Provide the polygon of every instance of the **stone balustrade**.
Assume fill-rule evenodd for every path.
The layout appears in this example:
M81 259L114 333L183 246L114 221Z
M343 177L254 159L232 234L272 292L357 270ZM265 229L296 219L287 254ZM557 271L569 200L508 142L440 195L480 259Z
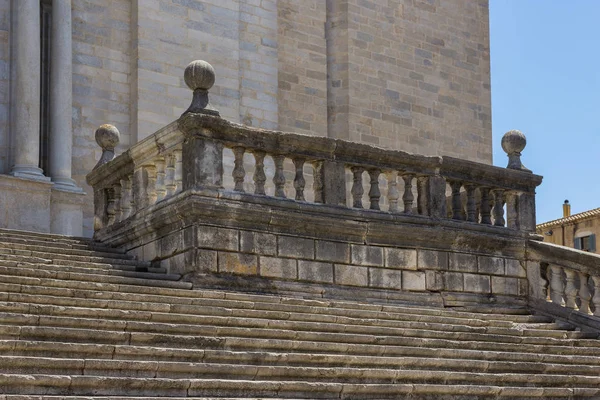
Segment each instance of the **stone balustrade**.
M590 318L590 316L600 317L600 256L598 255L547 243L531 241L528 247L528 277L531 287L531 301L534 306L553 315L560 315L567 319L574 319L579 322L583 321L596 327L600 327L600 321Z
M489 300L490 295L524 298L527 292L527 281L519 260L525 259L525 244L535 228L535 189L543 179L523 167L519 158L526 140L518 130L507 133L502 144L509 157L509 169L447 157L422 156L336 139L265 130L239 125L221 118L208 100L208 92L214 81L214 71L202 62L193 62L186 70L185 81L194 92L191 107L177 120L114 158L118 132L112 125L99 128L95 136L104 153L95 169L88 176L88 182L94 189L96 238L106 243L123 247L140 259L161 262L173 272L203 274L202 283L207 284L216 276L238 276L399 290L415 292L468 292ZM247 285L265 285L262 279Z

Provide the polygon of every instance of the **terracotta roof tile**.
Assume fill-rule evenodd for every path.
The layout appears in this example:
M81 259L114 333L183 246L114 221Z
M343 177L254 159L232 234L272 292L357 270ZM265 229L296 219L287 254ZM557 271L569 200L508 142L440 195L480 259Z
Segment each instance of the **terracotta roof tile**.
M576 222L581 220L600 215L600 208L593 209L583 212L576 214L571 215L571 216L554 220L539 224L535 227L538 229L542 229L548 227L565 224L566 223Z

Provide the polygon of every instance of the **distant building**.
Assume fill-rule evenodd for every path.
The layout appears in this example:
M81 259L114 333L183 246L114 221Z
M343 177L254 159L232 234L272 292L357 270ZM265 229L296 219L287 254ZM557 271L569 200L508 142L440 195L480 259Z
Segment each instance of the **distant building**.
M598 253L596 242L596 237L600 232L600 208L594 209L573 215L571 215L571 207L568 200L565 200L563 207L563 218L558 219L540 224L536 226L537 233L544 236L544 241L547 242L594 253Z

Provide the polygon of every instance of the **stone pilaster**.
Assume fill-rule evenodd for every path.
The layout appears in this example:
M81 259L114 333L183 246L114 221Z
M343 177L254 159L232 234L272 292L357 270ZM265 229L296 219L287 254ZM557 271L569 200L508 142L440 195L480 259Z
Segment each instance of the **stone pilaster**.
M50 111L51 129L50 138L49 169L48 173L55 184L56 189L75 191L82 191L71 177L72 133L72 63L71 0L52 0L52 28L50 98Z
M16 10L16 36L18 40L16 48L16 84L14 108L15 113L13 138L14 146L14 164L11 171L12 175L25 178L47 180L39 166L40 96L40 6L39 0L16 0L12 2Z

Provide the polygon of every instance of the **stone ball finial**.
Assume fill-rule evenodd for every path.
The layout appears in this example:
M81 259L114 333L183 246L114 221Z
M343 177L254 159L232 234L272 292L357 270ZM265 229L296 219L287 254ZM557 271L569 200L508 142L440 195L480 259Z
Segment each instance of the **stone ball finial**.
M521 153L526 146L527 142L525 135L521 132L517 130L512 130L504 134L501 142L502 148L506 152L509 159L508 163L507 168L512 169L523 170L521 171L532 172L524 166L521 161Z
M219 112L209 102L208 92L215 82L215 71L211 64L202 60L197 60L191 62L186 68L184 72L184 80L186 84L193 92L193 97L192 102L188 109L184 112L184 115L188 113L198 113L219 116Z
M104 124L99 127L95 132L95 139L97 143L102 149L103 151L100 159L94 168L95 169L102 165L107 163L113 160L115 156L114 149L119 144L120 140L120 133L118 129L114 126L109 124Z
M211 64L202 60L194 60L186 68L184 74L184 81L191 90L210 90L214 84L215 80L215 71Z
M98 145L104 150L113 150L119 144L120 140L120 133L118 129L114 126L109 124L104 124L99 127L95 132L95 139Z

